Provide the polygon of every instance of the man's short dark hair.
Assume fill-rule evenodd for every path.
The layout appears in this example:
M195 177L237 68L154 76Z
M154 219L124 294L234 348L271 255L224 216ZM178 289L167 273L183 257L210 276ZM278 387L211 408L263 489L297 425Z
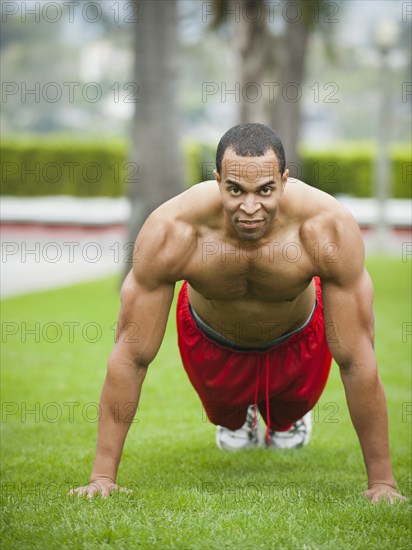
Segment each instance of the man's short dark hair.
M284 149L280 136L266 125L258 123L247 123L234 126L225 133L220 140L217 148L216 157L216 169L219 174L221 173L221 165L224 154L227 148L232 148L237 155L247 157L255 157L262 156L266 153L268 149L272 149L276 155L279 165L279 171L281 175L284 173L286 163Z

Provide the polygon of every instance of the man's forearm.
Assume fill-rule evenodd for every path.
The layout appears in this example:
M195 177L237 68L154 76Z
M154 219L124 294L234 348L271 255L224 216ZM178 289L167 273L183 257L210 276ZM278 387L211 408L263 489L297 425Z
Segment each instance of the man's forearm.
M106 477L115 481L123 447L127 433L132 422L139 402L141 387L147 371L146 367L137 367L132 364L119 364L108 368L106 379L103 386L100 402L100 414L98 426L97 449L90 481L93 481L100 477Z
M341 369L341 376L344 384L348 406L352 421L359 439L366 467L369 487L374 484L381 483L396 486L391 467L390 459L387 410L386 401L383 387L375 367L357 364L351 367Z

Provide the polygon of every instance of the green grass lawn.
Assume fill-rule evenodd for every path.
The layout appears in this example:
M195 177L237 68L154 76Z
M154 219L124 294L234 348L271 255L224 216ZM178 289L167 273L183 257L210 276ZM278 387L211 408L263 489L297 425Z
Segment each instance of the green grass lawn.
M384 504L372 505L361 496L366 480L360 449L349 417L336 364L316 411L312 442L304 449L282 452L252 450L236 454L224 454L215 447L215 427L207 422L198 399L187 378L179 359L173 310L161 350L149 370L136 419L128 436L119 473L119 483L134 490L132 494L117 494L108 499L90 500L66 497L69 487L87 483L95 448L97 406L107 358L113 342L118 305L117 281L112 278L69 288L6 300L2 304L2 548L119 548L234 549L323 548L411 549L410 504L391 506ZM400 490L411 498L411 346L405 331L411 320L410 264L394 259L374 258L367 263L375 285L376 345L381 375L387 391L393 466Z

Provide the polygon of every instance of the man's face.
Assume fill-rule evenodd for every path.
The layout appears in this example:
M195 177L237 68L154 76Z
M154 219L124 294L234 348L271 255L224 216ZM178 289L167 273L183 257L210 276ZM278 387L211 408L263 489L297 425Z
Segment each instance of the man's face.
M229 148L224 152L220 176L215 170L215 176L220 189L224 209L237 234L242 240L257 241L268 233L276 214L278 204L281 198L288 176L288 169L281 175L279 171L279 164L273 150L269 149L263 156L255 157L244 157L236 155L233 149Z

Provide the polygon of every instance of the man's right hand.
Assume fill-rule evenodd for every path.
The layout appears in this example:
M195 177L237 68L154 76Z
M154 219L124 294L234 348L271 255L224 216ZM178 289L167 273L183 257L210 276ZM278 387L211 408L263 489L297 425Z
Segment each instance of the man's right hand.
M96 480L90 481L88 485L69 490L68 496L86 496L89 498L99 495L105 498L109 497L112 492L116 492L131 493L132 491L123 487L118 486L114 481L108 478L102 477L104 478L97 478Z

